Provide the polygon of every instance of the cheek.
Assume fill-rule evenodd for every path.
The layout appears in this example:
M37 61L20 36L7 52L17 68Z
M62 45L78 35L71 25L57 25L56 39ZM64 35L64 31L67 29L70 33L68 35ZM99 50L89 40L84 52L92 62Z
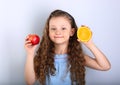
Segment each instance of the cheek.
M53 34L49 33L49 36L52 41L53 38Z
M72 33L69 31L70 32L66 32L65 35L67 36L71 36Z
M70 36L70 33L65 33L64 35L67 40L69 40Z

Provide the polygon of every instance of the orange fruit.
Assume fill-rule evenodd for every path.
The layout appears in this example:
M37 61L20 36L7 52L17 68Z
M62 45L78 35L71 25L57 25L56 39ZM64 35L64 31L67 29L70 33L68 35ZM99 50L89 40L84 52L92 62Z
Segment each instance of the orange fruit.
M92 32L91 31L88 27L84 26L80 26L82 27L78 28L77 32L77 36L80 41L85 42L89 41L90 40L92 36Z

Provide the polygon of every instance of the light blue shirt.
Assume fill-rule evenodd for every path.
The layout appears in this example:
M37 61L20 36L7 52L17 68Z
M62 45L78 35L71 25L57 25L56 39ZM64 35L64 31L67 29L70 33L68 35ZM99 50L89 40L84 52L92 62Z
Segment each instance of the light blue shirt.
M47 82L47 85L67 85L71 85L71 82L69 69L67 69L67 64L68 66L67 61L68 57L67 59L68 55L66 54L58 54L60 55L56 54L54 60L55 58L54 66L55 64L56 71L54 76L50 75L50 82ZM48 83L49 83L50 84L48 84Z

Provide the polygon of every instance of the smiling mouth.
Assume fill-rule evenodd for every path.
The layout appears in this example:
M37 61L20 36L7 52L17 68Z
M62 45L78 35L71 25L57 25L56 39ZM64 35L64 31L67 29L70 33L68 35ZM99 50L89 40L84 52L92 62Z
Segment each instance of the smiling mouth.
M64 38L61 36L56 36L53 38Z

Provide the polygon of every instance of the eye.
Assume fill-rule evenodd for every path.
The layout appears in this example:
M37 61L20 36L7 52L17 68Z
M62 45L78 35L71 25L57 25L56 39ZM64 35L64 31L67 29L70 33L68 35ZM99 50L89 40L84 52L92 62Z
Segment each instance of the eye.
M52 30L56 30L56 28L49 28Z
M65 26L64 28L63 26L62 30L66 30Z

